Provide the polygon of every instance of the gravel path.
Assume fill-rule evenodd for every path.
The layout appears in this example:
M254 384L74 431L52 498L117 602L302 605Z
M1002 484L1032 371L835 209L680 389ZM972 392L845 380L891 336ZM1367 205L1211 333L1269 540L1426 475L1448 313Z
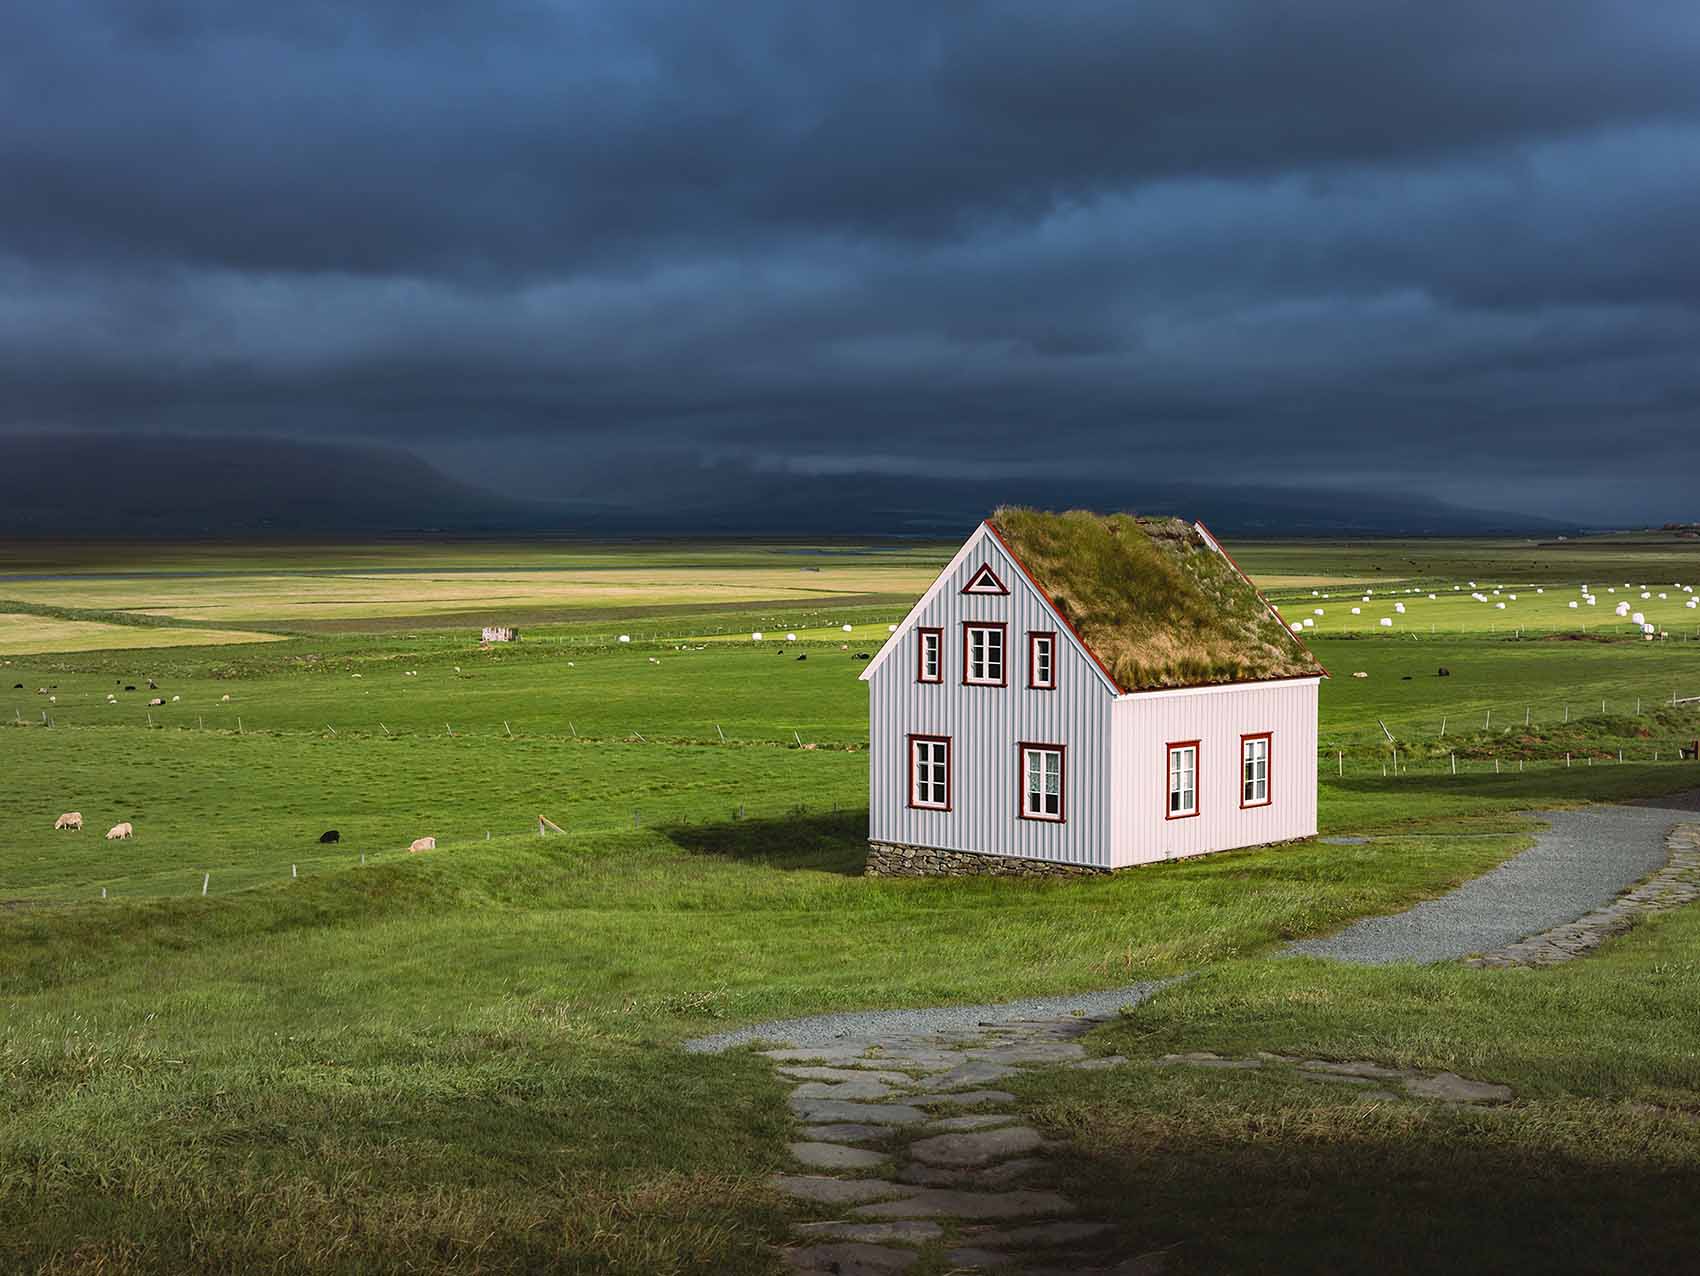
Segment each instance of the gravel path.
M1030 999L994 1005L847 1012L767 1022L684 1042L685 1050L695 1053L716 1053L754 1041L783 1041L799 1047L824 1045L841 1038L888 1037L970 1030L985 1025L1064 1017L1103 1018L1115 1016L1123 1007L1140 1003L1171 980L1160 980L1109 990Z
M1403 913L1361 920L1333 936L1295 941L1286 952L1366 964L1445 961L1500 948L1583 916L1667 863L1666 837L1673 826L1700 810L1700 791L1672 797L1574 810L1531 813L1550 824L1534 847L1442 897L1425 901Z

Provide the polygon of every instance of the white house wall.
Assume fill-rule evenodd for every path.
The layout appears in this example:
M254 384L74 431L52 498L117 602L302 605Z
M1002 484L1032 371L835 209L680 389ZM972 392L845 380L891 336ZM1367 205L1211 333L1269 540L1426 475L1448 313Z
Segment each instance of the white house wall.
M1315 835L1318 679L1290 681L1121 696L1114 704L1112 809L1114 868ZM1199 815L1187 818L1167 819L1168 745L1199 740ZM1271 732L1271 801L1267 806L1241 807L1241 737Z
M1103 866L1110 866L1109 749L1112 710L1117 703L1094 664L1076 645L998 541L981 528L972 551L958 558L944 587L922 605L913 626L892 637L896 647L870 675L870 839L876 841ZM1064 823L1020 819L1019 742L1064 745ZM951 811L926 810L909 807L908 737L911 733L951 737ZM963 621L1007 622L1007 687L963 686ZM1028 690L1028 631L1056 631L1057 690ZM943 629L944 681L935 685L916 682L919 627ZM964 584L987 562L1010 592L1007 596L961 594Z

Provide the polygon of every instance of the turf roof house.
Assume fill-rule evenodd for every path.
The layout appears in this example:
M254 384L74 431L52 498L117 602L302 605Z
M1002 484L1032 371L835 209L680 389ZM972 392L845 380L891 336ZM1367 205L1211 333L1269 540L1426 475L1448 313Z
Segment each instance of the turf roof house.
M1203 526L1175 520L1002 509L973 533L861 675L870 685L870 874L1094 872L1315 835L1318 686L1326 672Z

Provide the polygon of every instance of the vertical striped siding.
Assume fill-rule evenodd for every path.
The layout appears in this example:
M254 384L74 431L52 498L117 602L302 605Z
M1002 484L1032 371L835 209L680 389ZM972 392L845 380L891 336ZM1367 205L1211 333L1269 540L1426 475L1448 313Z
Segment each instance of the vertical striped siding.
M1114 700L1092 665L999 544L981 528L976 551L965 555L947 584L916 620L917 625L944 629L945 682L931 685L915 682L917 636L913 629L896 637L900 647L870 677L870 837L874 840L1077 864L1110 866L1109 743ZM1018 746L1022 741L1065 745L1064 797L1066 820L1060 824L1018 818L1021 789ZM952 737L951 812L916 810L908 806L908 736L913 733ZM962 624L966 619L1007 622L1007 687L962 686ZM1027 633L1032 630L1056 630L1057 691L1027 690ZM1010 591L1008 596L962 595L960 591L977 569L987 562Z
M1114 791L1111 801L1116 867L1310 836L1316 834L1317 732L1318 682L1298 681L1170 694L1131 695L1116 701L1112 743ZM1199 816L1166 820L1168 743L1197 739L1199 744ZM1241 809L1240 736L1271 731L1271 804Z

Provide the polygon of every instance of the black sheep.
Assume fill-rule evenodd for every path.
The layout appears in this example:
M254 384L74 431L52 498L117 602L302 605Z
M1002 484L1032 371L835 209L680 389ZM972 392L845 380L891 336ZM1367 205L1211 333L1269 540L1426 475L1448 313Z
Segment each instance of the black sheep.
M322 834L318 840L322 844L334 844L340 842L340 834L338 830L331 829Z

